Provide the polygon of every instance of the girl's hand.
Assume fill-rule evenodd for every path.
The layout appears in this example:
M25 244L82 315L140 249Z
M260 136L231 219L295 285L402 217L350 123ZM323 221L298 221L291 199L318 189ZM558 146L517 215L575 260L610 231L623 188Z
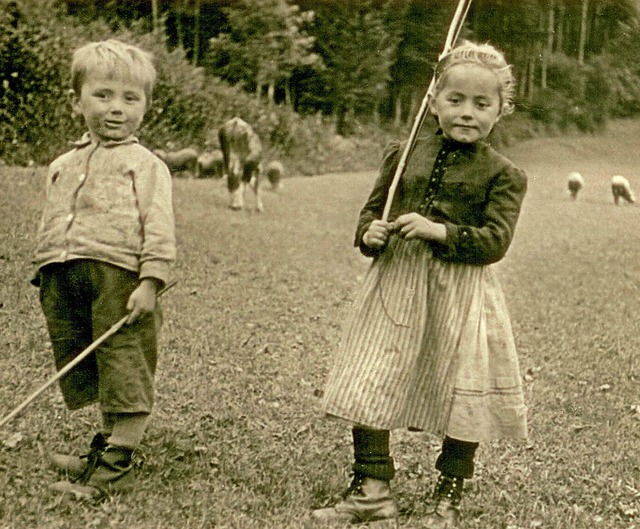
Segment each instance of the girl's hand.
M136 321L141 316L152 312L155 308L158 283L155 279L147 278L142 280L140 284L132 293L129 298L127 305L127 309L130 313L128 318L126 324L130 324Z
M385 222L380 220L374 220L365 233L362 240L365 245L374 249L380 249L387 243L389 236L393 228L393 224L389 222Z
M446 239L446 227L442 224L431 221L417 213L412 213L404 214L397 218L394 223L394 229L403 239L409 239L420 238L426 240L435 240L443 243Z

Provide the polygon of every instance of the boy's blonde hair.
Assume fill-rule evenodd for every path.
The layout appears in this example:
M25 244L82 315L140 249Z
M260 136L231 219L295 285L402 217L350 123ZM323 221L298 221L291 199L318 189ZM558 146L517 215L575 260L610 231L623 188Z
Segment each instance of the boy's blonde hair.
M488 43L480 44L465 40L461 44L454 48L439 61L436 67L436 82L433 95L437 94L441 88L447 71L454 66L461 64L476 64L489 69L495 74L499 82L500 88L501 110L500 115L507 115L512 113L514 109L515 78L512 71L512 66L508 64L502 52Z
M100 74L110 78L125 79L134 81L143 85L148 105L151 101L152 93L157 74L153 64L152 55L135 46L127 44L115 39L110 39L103 41L89 43L79 48L73 53L71 69L71 81L74 92L79 95L82 87L88 75Z

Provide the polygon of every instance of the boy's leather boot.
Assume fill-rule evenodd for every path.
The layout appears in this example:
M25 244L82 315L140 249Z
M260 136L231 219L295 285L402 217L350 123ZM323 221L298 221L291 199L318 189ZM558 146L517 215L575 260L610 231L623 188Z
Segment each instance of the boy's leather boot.
M321 522L360 523L395 518L398 514L397 508L391 496L390 491L389 481L376 479L356 474L353 479L351 485L343 495L343 499L332 507L314 510L312 514L312 519Z
M101 432L96 434L91 442L88 453L80 456L76 456L56 453L49 456L49 461L52 467L67 478L71 480L77 480L87 468L95 466L100 455L107 446L107 441Z
M52 488L61 492L71 493L80 498L97 498L109 494L130 492L134 487L135 479L132 462L133 450L123 447L108 445L98 456L96 464L92 467L87 466L82 474L75 481L61 481L53 484Z
M457 527L460 517L460 510L459 506L462 498L464 478L441 474L436 484L433 495L434 505L433 509L426 518L426 527L430 529L451 529Z

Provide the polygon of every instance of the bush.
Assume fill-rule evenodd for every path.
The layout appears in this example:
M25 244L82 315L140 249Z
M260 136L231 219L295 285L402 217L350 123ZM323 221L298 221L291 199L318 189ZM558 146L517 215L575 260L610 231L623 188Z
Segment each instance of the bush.
M552 91L561 93L566 97L575 100L581 99L583 90L583 73L582 68L575 59L570 58L562 53L555 53L549 58L547 75L548 77L548 88Z
M555 54L550 58L548 72L548 88L537 91L528 103L528 111L531 118L542 123L547 127L565 130L574 128L582 132L594 133L604 127L609 116L611 89L609 69L604 61L596 60L593 64L581 65L562 54Z
M492 145L499 149L510 146L516 143L537 137L541 134L541 128L535 122L528 118L525 112L518 111L513 114L505 117L498 121L489 138Z
M539 121L546 125L557 125L563 129L567 127L569 122L569 109L575 105L575 102L568 97L563 93L548 88L543 90L538 91L528 104L529 115L535 120Z
M16 27L8 26L6 17L2 22L4 31L0 31L0 62L4 66L0 72L0 158L10 163L27 163L30 159L39 162L52 158L60 137L72 136L76 128L71 118L65 87L66 83L60 65L60 59L66 52L66 48L57 30L46 25L33 27L21 24Z
M610 43L608 51L597 63L602 72L606 72L609 85L611 103L610 108L611 114L617 117L626 117L637 116L640 112L640 67L638 61L640 54L640 27L626 27L616 40Z

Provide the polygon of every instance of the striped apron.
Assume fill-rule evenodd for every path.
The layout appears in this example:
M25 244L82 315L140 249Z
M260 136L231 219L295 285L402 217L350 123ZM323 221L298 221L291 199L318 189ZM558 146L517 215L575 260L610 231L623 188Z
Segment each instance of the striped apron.
M526 438L526 413L516 350L503 294L492 267L443 262L433 257L429 245L420 239L405 240L392 236L386 249L373 263L368 272L343 337L325 389L323 411L330 416L375 429L411 428L474 442L504 437Z

